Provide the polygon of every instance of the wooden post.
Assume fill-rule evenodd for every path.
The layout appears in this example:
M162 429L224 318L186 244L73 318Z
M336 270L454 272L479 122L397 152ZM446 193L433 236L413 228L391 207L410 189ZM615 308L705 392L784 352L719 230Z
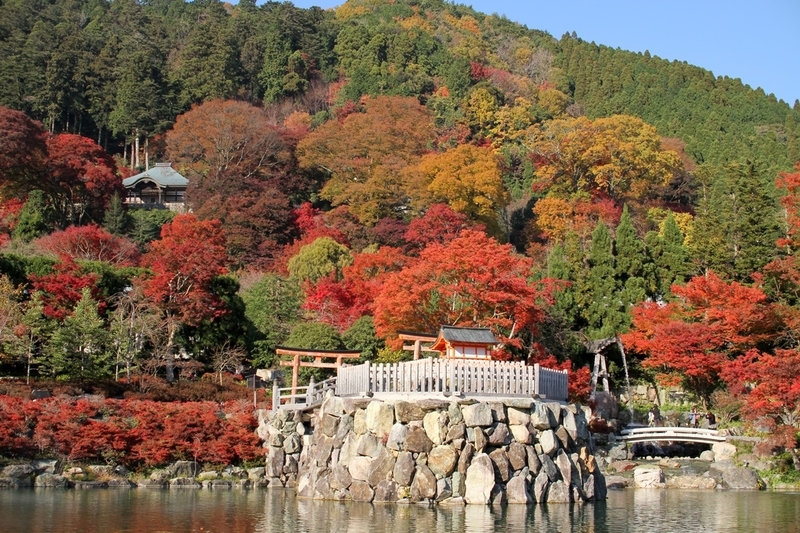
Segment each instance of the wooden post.
M273 410L278 410L280 403L278 381L277 379L273 381L273 396L272 398Z
M414 348L414 360L418 360L420 358L421 352L421 341L422 340L418 339L415 341Z
M293 361L292 380L292 395L298 394L296 391L297 387L299 374L300 360L300 355L295 353Z

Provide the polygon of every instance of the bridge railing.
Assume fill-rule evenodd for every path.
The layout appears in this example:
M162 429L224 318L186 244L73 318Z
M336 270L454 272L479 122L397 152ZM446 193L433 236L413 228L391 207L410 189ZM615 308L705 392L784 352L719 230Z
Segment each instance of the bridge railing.
M727 438L714 429L683 427L658 426L656 427L646 427L627 429L621 431L621 440L628 442L661 441L674 441L697 442L711 443L716 442L724 442Z

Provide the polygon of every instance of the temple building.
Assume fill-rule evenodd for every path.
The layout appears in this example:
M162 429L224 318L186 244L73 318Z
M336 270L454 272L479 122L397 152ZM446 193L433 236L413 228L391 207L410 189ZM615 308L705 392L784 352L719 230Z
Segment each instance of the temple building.
M184 197L188 182L186 178L172 168L171 163L156 163L156 165L148 170L123 180L123 184L128 192L125 202L131 206L154 207L164 207L174 211L182 212L184 208Z

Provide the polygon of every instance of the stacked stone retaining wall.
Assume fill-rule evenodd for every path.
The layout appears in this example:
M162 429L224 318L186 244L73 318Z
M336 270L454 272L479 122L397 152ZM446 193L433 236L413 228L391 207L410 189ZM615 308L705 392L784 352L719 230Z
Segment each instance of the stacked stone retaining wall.
M341 398L329 395L319 409L306 421L301 413L284 410L260 412L258 432L267 447L266 469L269 485L294 487L300 497L371 502L431 502L459 504L584 502L606 498L605 480L588 448L590 438L585 410L579 406L529 399L478 402L473 400L380 401L368 398Z

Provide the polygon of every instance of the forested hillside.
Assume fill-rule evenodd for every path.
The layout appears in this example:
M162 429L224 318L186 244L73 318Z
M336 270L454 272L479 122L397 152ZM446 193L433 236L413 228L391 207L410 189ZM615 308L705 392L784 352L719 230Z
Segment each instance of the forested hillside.
M797 261L800 172L800 108L697 67L549 34L439 0L351 0L333 10L300 9L286 3L155 0L0 0L0 201L0 368L4 373L63 379L174 379L213 369L219 376L246 361L262 367L275 364L275 346L363 350L363 358L393 361L407 356L397 342L397 330L435 331L441 324L490 326L504 343L494 356L544 362L573 369L576 395L586 390L586 341L620 335L630 347L636 379L682 384L700 399L723 403L744 386L751 399L743 413L796 425L800 386L800 266ZM126 207L121 179L165 160L189 180L185 214Z

